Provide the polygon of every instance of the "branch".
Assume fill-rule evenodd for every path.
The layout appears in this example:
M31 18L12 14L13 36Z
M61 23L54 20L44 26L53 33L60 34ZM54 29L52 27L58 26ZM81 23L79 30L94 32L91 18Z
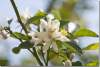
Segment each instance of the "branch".
M16 14L18 20L20 24L24 30L27 35L28 33L28 32L21 20L18 10L15 4L14 0L10 0L11 3L13 7ZM30 52L33 54L33 57L34 55L40 65L43 66L42 62L41 62L37 53L35 47L33 49L34 53ZM30 51L29 48L28 50ZM21 41L21 40L20 39L20 41Z
M24 30L27 35L28 30L27 32L27 30L22 22L17 8L15 4L14 0L10 0L11 3L13 7L17 17L18 21Z
M56 1L57 0L51 0L51 1L46 10L47 13L50 13L52 9L53 8Z

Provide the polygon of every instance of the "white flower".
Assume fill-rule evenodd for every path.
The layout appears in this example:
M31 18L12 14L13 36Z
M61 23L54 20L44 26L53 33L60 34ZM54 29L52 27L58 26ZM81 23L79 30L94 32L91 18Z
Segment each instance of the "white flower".
M64 66L72 66L72 62L69 60L65 60L67 61L63 62Z
M5 30L0 30L0 39L6 39L10 36L9 35Z
M63 42L70 41L66 36L61 33L59 29L60 25L60 22L57 20L53 18L55 17L51 14L50 14L48 15L47 16L47 21L43 19L40 19L40 23L41 22L39 26L40 28L39 27L40 32L34 32L36 33L32 35L33 40L35 44L36 45L40 43L43 43L44 47L43 46L44 49L44 51L45 53L52 44L52 48L54 48L54 51L58 51L57 45L55 41L53 40L59 40Z
M79 26L74 22L70 22L68 25L68 29L69 33L71 33L75 31L75 29Z
M5 20L1 21L0 26L0 39L5 39L9 36L7 32L6 32L4 28L9 27L9 25L7 21L8 20L4 21Z

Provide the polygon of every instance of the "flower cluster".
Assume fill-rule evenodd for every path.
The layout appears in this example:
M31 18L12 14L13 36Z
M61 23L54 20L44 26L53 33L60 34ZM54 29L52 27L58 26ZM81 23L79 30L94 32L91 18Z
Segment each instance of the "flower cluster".
M55 19L53 15L52 14L48 14L46 17L46 19L40 19L40 23L41 22L39 26L39 31L37 31L31 34L32 38L31 42L34 42L34 47L37 45L42 43L43 45L43 52L46 52L49 48L50 47L54 49L54 51L58 52L57 44L56 44L55 40L59 40L63 42L70 41L67 37L66 38L67 33L63 34L63 33L68 31L62 30L60 32L59 26L60 28L60 24L59 20Z

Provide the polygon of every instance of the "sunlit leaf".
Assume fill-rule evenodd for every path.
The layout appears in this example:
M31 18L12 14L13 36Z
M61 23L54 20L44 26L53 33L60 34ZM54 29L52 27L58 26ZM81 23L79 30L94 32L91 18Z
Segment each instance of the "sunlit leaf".
M11 35L11 37L20 39L24 40L28 40L32 38L31 37L18 32L13 32Z
M94 50L99 49L99 43L94 43L92 44L91 44L88 46L82 49L85 50Z
M57 53L52 50L50 50L49 53L49 59L54 59L52 58L56 57Z
M99 62L100 61L94 61L90 62L84 65L87 66L98 66Z
M40 19L46 16L46 13L44 12L38 11L35 16L31 17L28 21L30 23L34 23L32 24L38 25L40 23Z
M79 30L73 33L73 34L75 38L82 37L98 37L98 35L94 32L88 29L79 29Z
M60 14L58 10L52 10L51 12L55 17L56 19L61 20L61 18Z

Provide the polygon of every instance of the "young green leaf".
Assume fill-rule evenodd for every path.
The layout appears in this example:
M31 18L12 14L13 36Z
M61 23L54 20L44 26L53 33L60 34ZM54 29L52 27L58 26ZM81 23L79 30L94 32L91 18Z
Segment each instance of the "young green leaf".
M38 11L35 16L31 17L28 21L30 23L37 25L39 25L40 21L40 19L46 16L46 13L39 11Z
M24 40L28 40L32 38L31 37L18 32L13 32L11 35L11 37L20 39Z
M94 43L92 44L91 44L88 46L82 49L85 50L94 50L99 49L99 43Z
M79 30L73 33L73 34L75 38L82 37L98 37L98 35L94 32L88 29L79 29Z
M34 47L33 46L33 45L30 41L26 41L22 43L17 47L15 47L11 50L16 54L18 54L19 53L21 49L26 49Z
M12 49L13 53L18 54L20 52L20 48L19 47L15 47Z
M67 20L60 20L60 27L62 28L70 22Z
M51 12L55 17L56 19L61 20L61 18L60 14L58 10L52 10Z

